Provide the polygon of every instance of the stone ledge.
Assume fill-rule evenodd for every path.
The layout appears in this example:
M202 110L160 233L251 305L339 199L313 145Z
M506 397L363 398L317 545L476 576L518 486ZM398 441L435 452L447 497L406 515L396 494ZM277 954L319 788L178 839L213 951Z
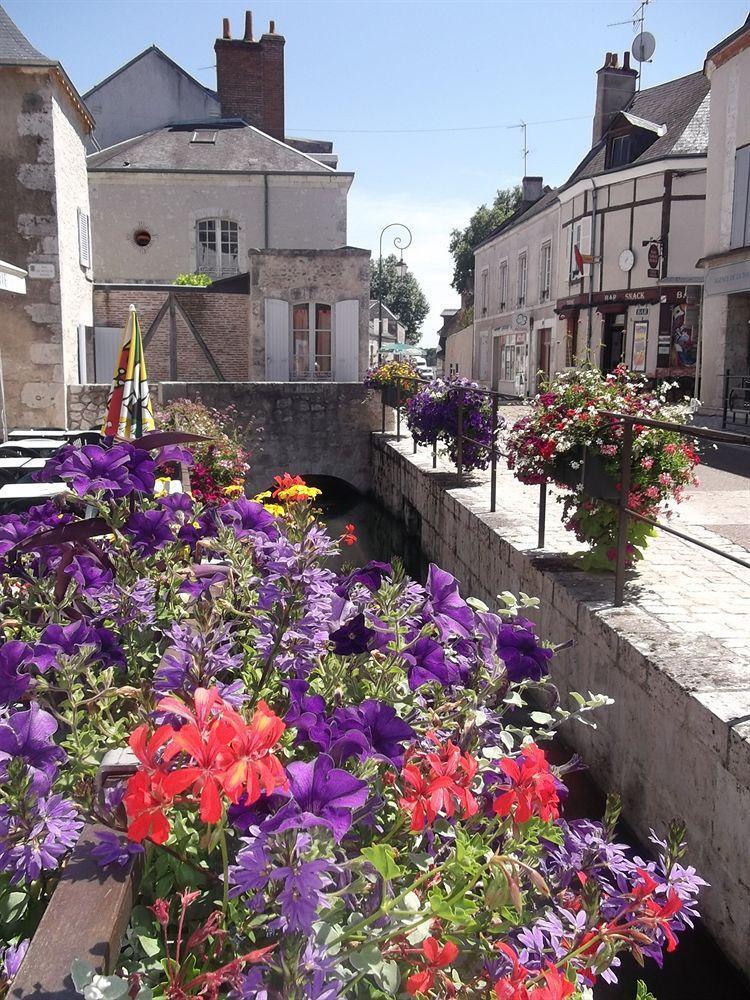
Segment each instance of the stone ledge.
M688 824L691 861L711 885L701 903L706 923L727 954L750 976L750 855L745 846L750 823L750 661L709 636L688 634L671 628L668 616L660 618L639 606L612 607L612 577L579 572L520 543L529 532L516 524L509 497L504 509L490 514L477 494L464 486L456 490L456 477L431 468L431 461L379 435L372 435L373 486L378 499L398 517L407 501L422 517L422 546L427 555L459 578L463 592L491 603L502 589L538 595L543 603L535 617L544 636L556 642L574 637L576 646L561 652L553 662L553 673L561 688L610 694L616 703L601 713L596 731L577 725L569 727L565 736L583 756L599 784L622 794L625 816L644 841L652 826L662 832L673 817L682 816Z

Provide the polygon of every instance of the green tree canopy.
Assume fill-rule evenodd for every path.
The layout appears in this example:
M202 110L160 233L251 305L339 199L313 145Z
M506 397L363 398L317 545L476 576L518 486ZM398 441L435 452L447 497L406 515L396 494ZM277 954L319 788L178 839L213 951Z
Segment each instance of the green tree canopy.
M404 325L406 341L410 344L416 344L421 336L421 327L429 310L429 304L415 276L409 271L401 278L396 266L399 260L394 253L382 259L382 281L378 261L371 261L370 270L370 294L372 299L379 299L382 292L382 301Z
M449 249L454 261L454 267L452 285L459 293L473 293L474 281L474 247L504 222L517 208L521 199L521 187L517 187L498 190L491 206L484 204L477 208L466 227L462 229L454 229L451 234Z

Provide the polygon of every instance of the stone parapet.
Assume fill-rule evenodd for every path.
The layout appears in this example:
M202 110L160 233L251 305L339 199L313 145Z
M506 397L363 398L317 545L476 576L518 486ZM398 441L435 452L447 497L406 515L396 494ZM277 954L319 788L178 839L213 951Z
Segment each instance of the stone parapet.
M727 634L732 633L732 604L743 608L750 593L749 580L684 546L681 550L685 581L692 561L704 560L705 587L717 591L715 635L679 630L679 599L672 593L672 610L651 613L640 604L612 607L612 577L575 571L566 560L536 549L535 508L531 494L504 470L499 473L498 512L489 514L485 484L461 485L442 462L434 472L428 452L411 455L411 441L398 443L376 434L372 440L372 479L375 496L395 515L420 524L422 546L427 556L458 577L464 596L473 595L496 607L496 595L505 590L539 596L542 605L534 615L544 637L558 644L573 638L575 645L555 656L551 672L562 691L605 693L615 699L614 705L600 711L597 730L572 724L564 736L583 757L597 783L622 795L624 816L645 842L652 827L662 835L671 819L681 817L688 823L689 860L711 885L702 895L701 908L706 924L728 956L750 977L750 856L746 844L750 820L750 662L747 655L718 638L725 609ZM669 549L656 544L653 577L668 557ZM559 529L549 524L548 543L565 545ZM686 619L691 615L690 596L681 598Z

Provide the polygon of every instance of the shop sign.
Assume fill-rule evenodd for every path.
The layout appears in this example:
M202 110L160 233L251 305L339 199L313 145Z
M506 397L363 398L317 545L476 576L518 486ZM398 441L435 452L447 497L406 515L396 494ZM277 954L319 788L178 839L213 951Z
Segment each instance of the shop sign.
M650 313L650 308L647 306L635 306L635 317L648 317Z
M526 327L528 320L527 314L523 313L518 313L515 317L515 325L519 327Z
M55 268L53 263L29 263L28 268L28 277L31 279L45 279L47 280L55 278Z
M750 259L708 269L705 280L705 295L728 294L737 292L750 291Z
M658 268L660 261L660 250L659 246L656 242L652 242L649 246L647 256L649 268L654 269Z

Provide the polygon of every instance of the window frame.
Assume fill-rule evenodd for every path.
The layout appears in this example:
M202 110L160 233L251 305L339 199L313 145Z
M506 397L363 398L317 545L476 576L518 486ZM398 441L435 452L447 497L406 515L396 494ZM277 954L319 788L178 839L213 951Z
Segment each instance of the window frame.
M523 308L526 304L528 297L528 250L525 248L518 252L517 259L516 284L516 308Z
M233 219L214 216L207 216L195 220L195 250L196 272L206 274L215 279L233 276L240 273L239 261L240 257L240 224ZM206 233L211 225L213 229L213 252L215 256L215 262L213 266L206 266L205 254L209 248L204 249L204 244L201 239L201 227L205 227ZM232 241L236 250L233 255L231 249ZM225 242L229 249L224 250ZM231 240L233 228L234 241ZM228 236L225 240L225 228Z
M730 240L729 249L740 249L750 244L750 143L735 149Z
M480 304L482 317L488 315L489 301L489 267L484 267L480 273Z
M334 302L312 300L290 303L290 381L334 381L335 353ZM297 364L296 339L297 332L307 333L306 348L307 367L304 371L298 370ZM318 336L322 333L330 333L330 352L325 354L318 352ZM295 312L301 309L305 309L307 322L305 327L295 325ZM328 328L318 325L319 317L319 310L327 310L330 317L330 324ZM318 371L318 358L327 358L329 362L328 370Z
M505 312L507 308L509 275L509 262L507 257L499 261L498 272L499 314Z
M549 301L551 297L552 273L552 237L550 236L541 242L540 251L539 290L539 302L541 303ZM546 253L546 267L545 264L545 251Z

